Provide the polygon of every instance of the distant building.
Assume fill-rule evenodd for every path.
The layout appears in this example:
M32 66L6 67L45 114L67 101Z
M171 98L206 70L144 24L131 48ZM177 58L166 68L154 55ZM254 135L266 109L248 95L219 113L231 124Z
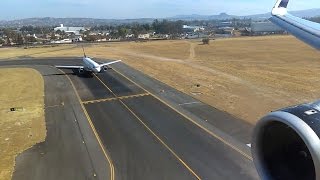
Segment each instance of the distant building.
M202 26L193 26L183 25L183 29L186 30L193 31L194 32L203 31L206 29Z
M273 33L273 32L275 33L284 32L284 30L270 22L270 21L266 22L253 22L251 25L251 31L254 33Z
M127 33L126 38L134 38L134 34L128 34Z
M58 44L71 43L73 42L72 39L62 39L64 40L52 41L50 42L53 44Z
M83 40L82 36L79 36L77 35L72 38L72 42L82 42Z
M104 42L109 41L105 38L96 40L98 42Z
M220 27L219 29L226 31L232 32L233 30L234 32L234 27L230 27L228 26L226 27Z
M84 31L87 30L83 27L66 27L62 24L61 23L60 27L58 27L54 28L55 33L57 31L59 31L57 30L63 31L67 33L73 33L77 35L81 34L80 33L80 31Z
M138 39L150 39L150 34L139 34L138 37Z
M231 27L233 26L232 23L233 25L232 21L225 21L221 22L218 22L214 25L218 28L222 28Z
M202 38L206 38L209 36L207 34L201 33L192 33L190 34L186 34L186 37L184 38L189 39L195 39Z

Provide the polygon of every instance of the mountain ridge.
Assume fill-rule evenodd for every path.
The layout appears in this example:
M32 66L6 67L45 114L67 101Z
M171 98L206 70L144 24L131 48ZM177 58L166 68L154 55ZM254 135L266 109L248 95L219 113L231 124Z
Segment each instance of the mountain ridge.
M250 18L255 20L264 19L271 17L271 13L267 13L250 15L240 16L234 15L230 15L226 13L221 13L218 15L201 15L197 14L187 15L177 15L170 18L168 19L186 19L205 20L209 20L213 19L220 20L236 18L242 18L240 19L246 18ZM290 11L290 13L294 15L302 18L302 17L306 18L307 17L311 17L320 16L320 8L315 8L313 9L302 10L296 11Z
M136 23L152 23L156 18L149 18L127 19L112 19L90 18L63 18L45 17L40 18L28 18L17 20L0 20L0 27L18 27L30 25L37 26L57 26L61 24L68 26L89 26L110 25L114 25ZM230 15L226 13L221 13L216 15L200 15L196 14L188 15L177 15L172 17L162 18L158 18L159 21L164 19L171 20L182 20L186 21L197 20L224 20L236 18L242 19L246 18L247 19L252 19L258 21L267 19L272 15L269 13L250 15L244 16ZM320 16L320 8L315 9L311 9L296 11L291 11L292 14L299 17L311 17Z

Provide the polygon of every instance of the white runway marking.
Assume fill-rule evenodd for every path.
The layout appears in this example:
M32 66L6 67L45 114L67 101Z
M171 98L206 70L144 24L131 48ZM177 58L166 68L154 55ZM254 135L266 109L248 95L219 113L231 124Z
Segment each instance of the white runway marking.
M186 105L196 104L200 104L202 102L188 102L190 103L185 103L179 104L179 106Z

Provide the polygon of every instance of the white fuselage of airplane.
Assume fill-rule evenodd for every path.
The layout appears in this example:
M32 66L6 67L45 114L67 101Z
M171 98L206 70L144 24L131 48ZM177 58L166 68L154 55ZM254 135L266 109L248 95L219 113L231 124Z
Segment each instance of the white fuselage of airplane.
M99 64L90 58L86 56L84 56L82 60L82 65L80 66L74 65L76 66L55 66L56 68L63 69L76 69L80 71L78 72L84 72L82 71L93 73L100 73L105 72L108 66L112 64L120 62L121 60L114 61L102 64Z
M100 73L102 69L102 67L97 63L88 57L83 57L83 62L84 70L87 71L96 73Z

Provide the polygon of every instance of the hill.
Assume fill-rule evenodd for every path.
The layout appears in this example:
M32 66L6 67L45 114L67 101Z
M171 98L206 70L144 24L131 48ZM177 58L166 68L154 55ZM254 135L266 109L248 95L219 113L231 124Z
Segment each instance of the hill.
M250 15L244 16L230 15L226 13L222 13L218 15L199 15L195 14L189 15L178 15L167 19L178 20L223 20L237 18L243 19L244 18L249 18L255 20L262 20L267 19L271 17L271 14L269 13L260 14ZM313 17L320 16L320 9L307 9L309 10L291 11L290 13L296 16L301 17Z
M151 23L156 19L152 18L128 19L105 19L83 18L58 18L47 17L43 18L30 18L17 20L5 21L4 20L0 21L0 27L18 27L30 25L37 26L57 26L61 24L68 26L85 26L92 27L90 26L109 25L114 25L136 23ZM195 14L189 15L179 15L172 17L164 18L170 20L182 20L186 21L199 20L223 20L237 18L241 19L248 18L255 20L263 20L267 19L271 16L270 13L251 15L244 16L230 15L226 13L221 13L217 15L199 15ZM313 17L320 16L320 9L308 9L310 10L292 11L291 13L299 17Z

